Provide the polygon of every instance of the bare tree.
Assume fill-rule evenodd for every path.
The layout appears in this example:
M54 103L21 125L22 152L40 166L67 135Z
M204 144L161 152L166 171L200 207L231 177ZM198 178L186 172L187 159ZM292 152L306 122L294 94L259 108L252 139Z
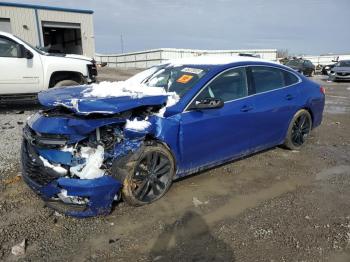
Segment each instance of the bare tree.
M277 57L280 58L285 58L289 56L289 52L288 49L278 49L277 52Z

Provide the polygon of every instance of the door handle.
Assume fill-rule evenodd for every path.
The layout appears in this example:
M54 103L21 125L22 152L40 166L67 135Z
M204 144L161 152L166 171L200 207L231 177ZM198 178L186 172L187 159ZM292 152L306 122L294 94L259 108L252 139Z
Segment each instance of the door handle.
M244 105L240 110L240 111L245 112L251 111L253 108L252 106Z
M287 94L285 97L286 100L290 100L294 99L294 96L290 94Z

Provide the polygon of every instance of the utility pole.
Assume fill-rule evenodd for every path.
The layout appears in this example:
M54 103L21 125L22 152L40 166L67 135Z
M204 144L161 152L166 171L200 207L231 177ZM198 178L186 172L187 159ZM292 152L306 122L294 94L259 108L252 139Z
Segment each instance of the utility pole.
M123 34L120 34L120 39L121 49L121 53L124 53L124 45L123 38Z

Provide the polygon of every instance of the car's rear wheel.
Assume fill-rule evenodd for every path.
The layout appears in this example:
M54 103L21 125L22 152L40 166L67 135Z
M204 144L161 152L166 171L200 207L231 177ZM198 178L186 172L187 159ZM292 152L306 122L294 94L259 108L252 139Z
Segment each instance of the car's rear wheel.
M312 119L310 114L307 110L303 109L297 112L290 123L287 134L284 144L285 147L292 150L299 149L305 142L307 137L311 131L312 125Z
M171 153L162 144L155 144L157 145L146 146L140 150L143 150L135 161L129 162L127 166L126 175L123 182L123 187L122 194L125 201L131 205L138 206L148 204L157 200L165 194L171 185L175 172L175 164Z

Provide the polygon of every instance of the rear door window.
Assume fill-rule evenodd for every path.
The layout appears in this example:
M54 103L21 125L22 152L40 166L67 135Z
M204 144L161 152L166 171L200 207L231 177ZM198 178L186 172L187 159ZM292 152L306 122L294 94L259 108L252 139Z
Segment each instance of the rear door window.
M272 67L258 66L252 66L251 69L252 77L252 81L254 85L255 89L255 93L261 93L281 88L297 83L299 80L295 75L287 71L280 69Z

